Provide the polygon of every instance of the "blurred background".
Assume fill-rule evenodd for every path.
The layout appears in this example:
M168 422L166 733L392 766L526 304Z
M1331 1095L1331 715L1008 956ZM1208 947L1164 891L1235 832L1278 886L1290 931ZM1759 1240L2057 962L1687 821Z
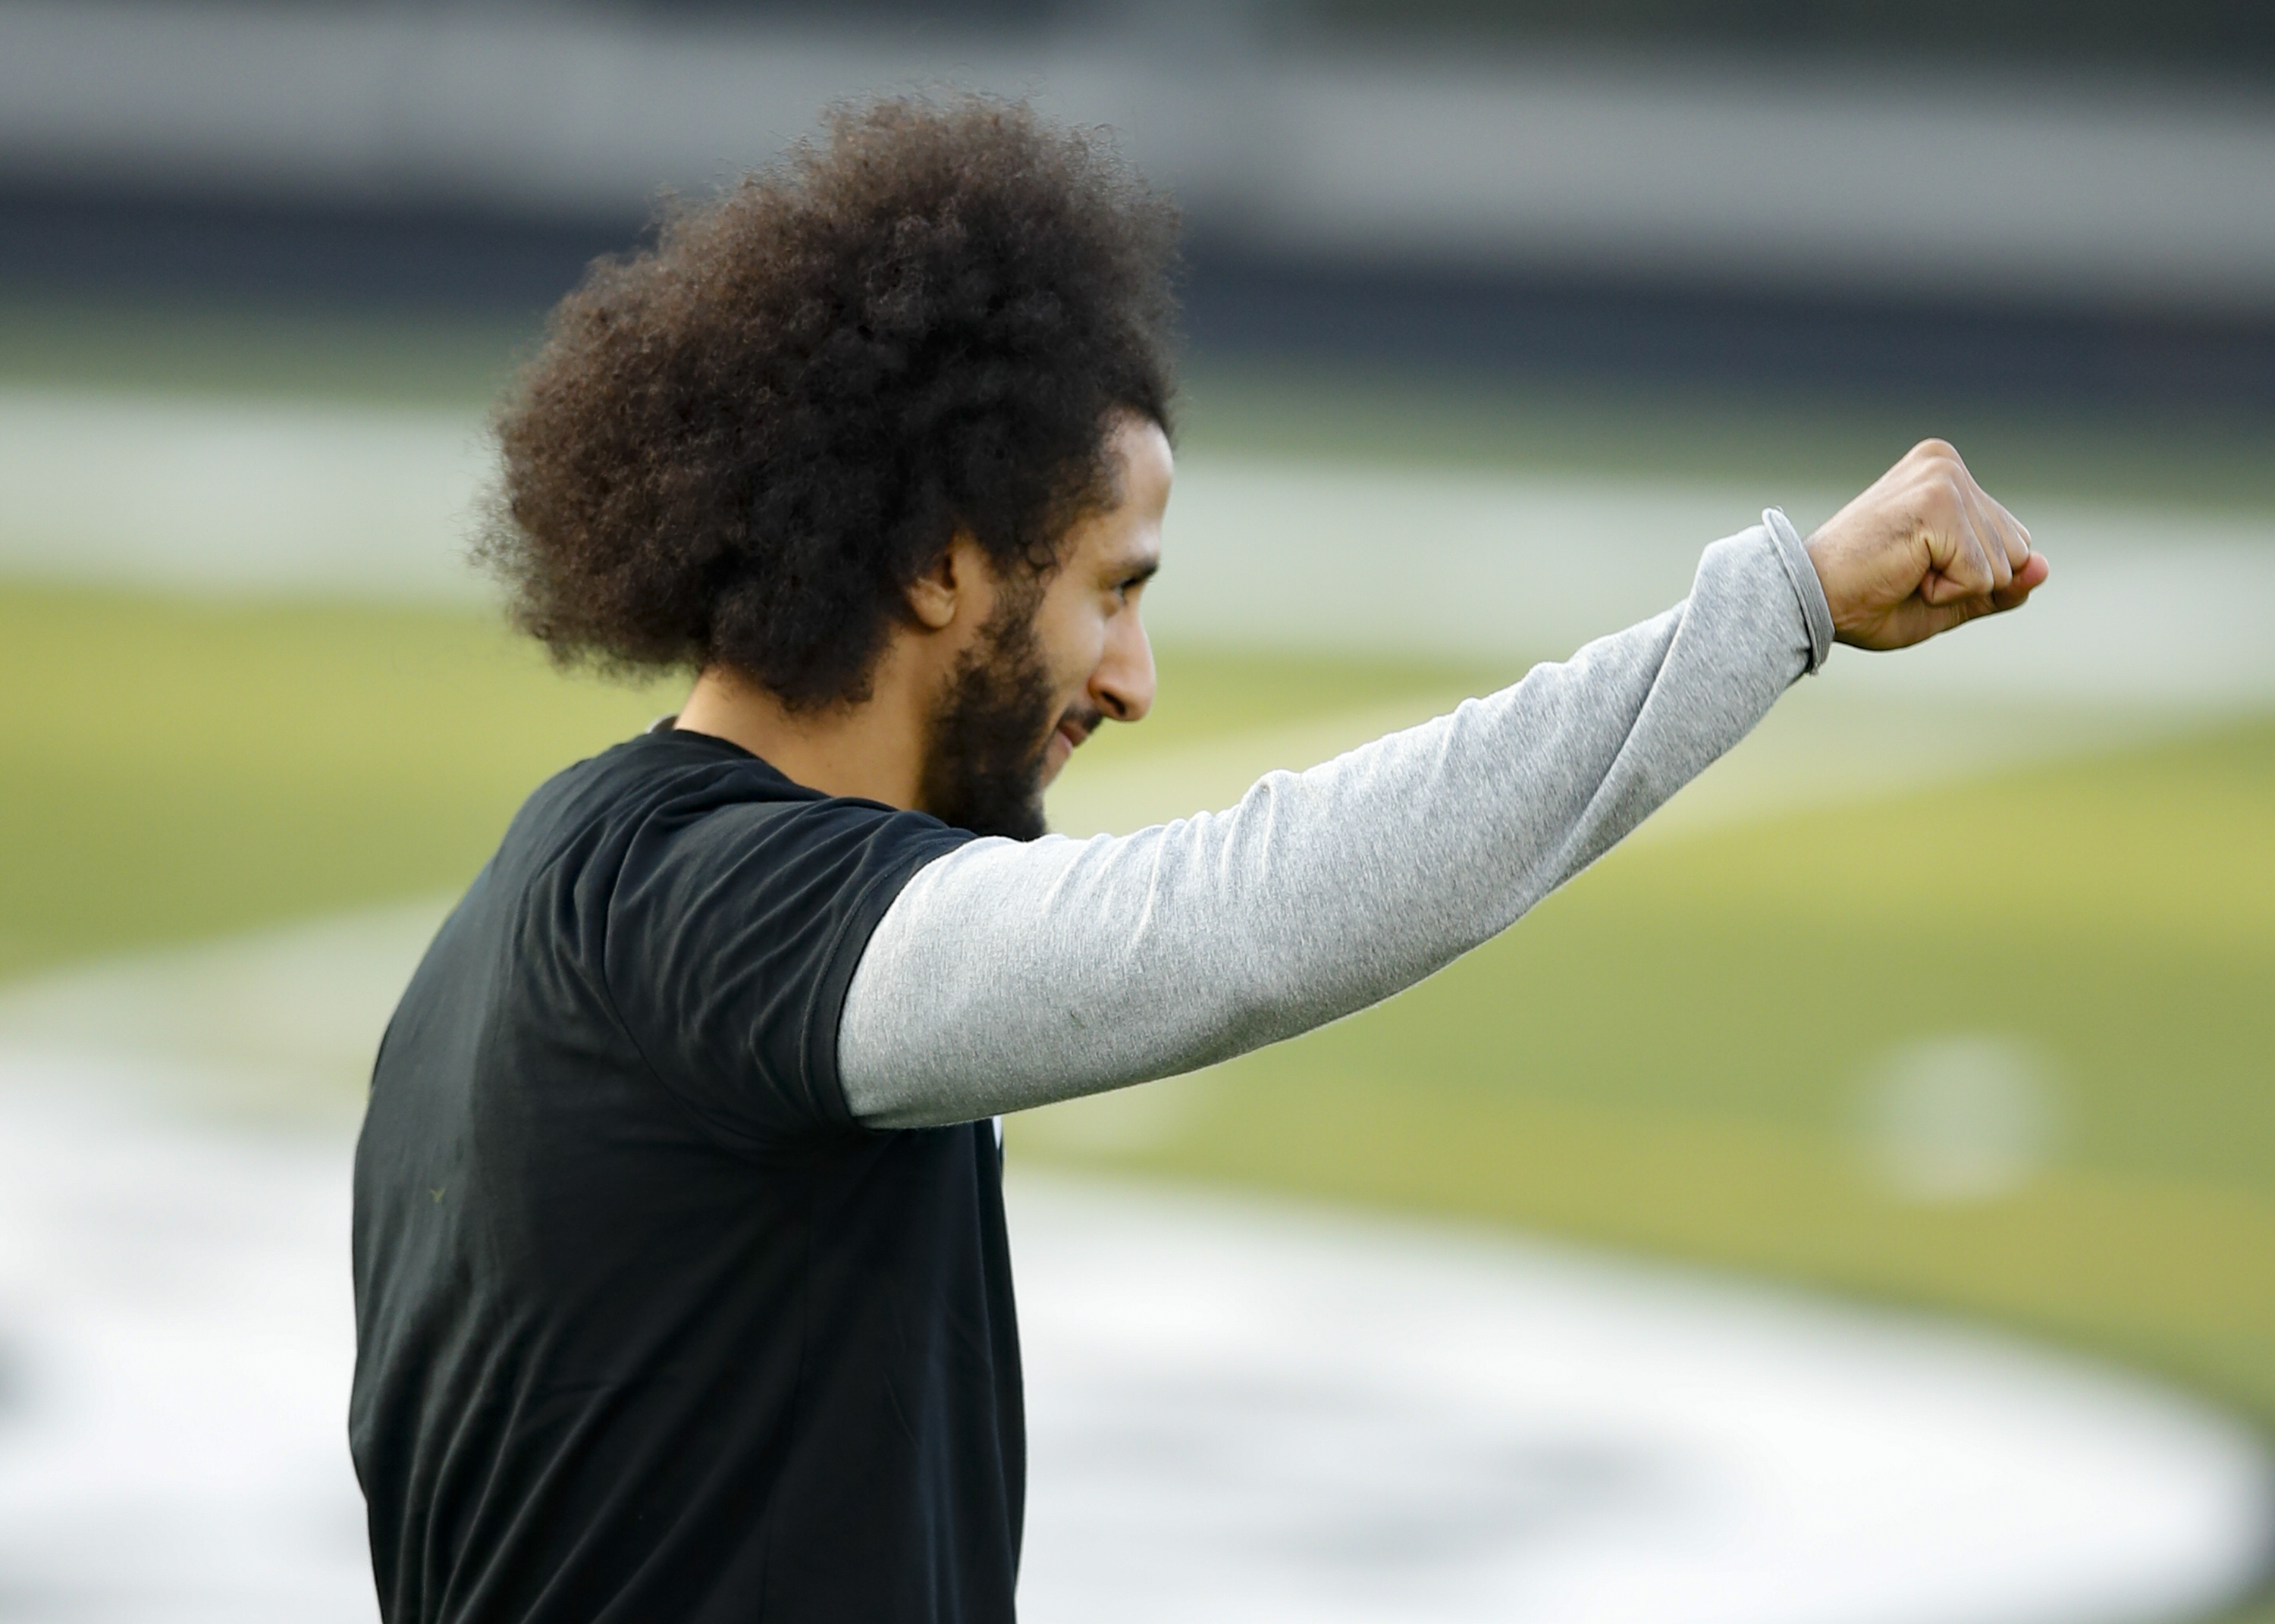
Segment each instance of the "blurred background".
M1111 130L1188 215L1187 368L1167 570L1148 601L1162 673L1154 719L1095 740L1053 796L1061 830L1134 829L1424 717L1680 598L1700 547L1781 504L1806 531L1925 434L1949 437L2053 560L2053 585L2026 614L1895 660L1845 653L1638 835L1496 944L1369 1015L1205 1075L1015 1120L1009 1144L1049 1212L1092 1189L1222 1219L1189 1241L1202 1260L1266 1207L1394 1234L1644 1258L1642 1279L1981 1335L2164 1397L2216 1463L2125 1585L1999 1590L1979 1551L1923 1598L1746 1591L1701 1618L2275 1620L2258 1587L2271 1522L2257 1437L2275 1417L2275 8L2238 0L965 0L962 4L497 0L0 0L0 1618L324 1617L359 1558L340 1444L345 1288L336 1173L377 1031L427 934L538 781L672 707L676 695L558 676L503 631L461 551L487 478L486 409L588 261L640 244L667 193L697 199L787 150L838 97L979 87ZM2116 1503L2042 1564L2079 1575L2157 1512ZM1038 1545L1049 1616L1113 1617ZM1917 1503L2013 1505L1980 1484L1927 1484ZM1897 1531L1855 1574L1918 1567Z

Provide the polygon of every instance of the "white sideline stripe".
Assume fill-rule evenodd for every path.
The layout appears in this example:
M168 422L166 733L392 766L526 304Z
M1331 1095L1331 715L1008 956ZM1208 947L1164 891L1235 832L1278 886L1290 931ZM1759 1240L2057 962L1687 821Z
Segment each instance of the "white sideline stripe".
M1755 521L1765 502L1782 502L1804 524L1833 509L1837 495L1594 477L1498 473L1191 456L1183 465L1168 532L1168 569L1148 595L1148 622L1160 638L1209 643L1508 661L1553 655L1659 610L1682 595L1704 544ZM465 412L0 388L0 576L134 584L201 593L330 593L470 602L488 594L464 556L491 463L479 416ZM2212 709L2275 703L2275 639L2265 637L2260 606L2275 599L2275 514L2222 515L2044 503L2024 515L2058 570L2053 585L2023 614L1895 658L1840 653L1820 683L1844 694L1946 692Z
M1704 543L1757 522L1764 504L1783 505L1806 530L1838 507L1845 493L1753 490L1667 481L1191 458L1181 470L1166 539L1168 563L1147 603L1160 634L1210 642L1493 659L1561 656L1588 639L1659 611L1685 594ZM1840 649L1817 683L1848 694L1967 692L1986 697L2218 707L2275 699L2275 640L2265 638L2256 608L2275 588L2275 515L2161 512L2082 504L2031 503L2022 515L2056 570L2047 591L2021 613L1893 657Z
M482 483L494 462L480 417L461 412L0 387L0 571L24 578L121 585L218 595L307 593L464 602L482 601L486 585L463 559Z
M0 1046L24 1051L102 1055L133 1075L162 1078L167 1091L159 1103L233 1120L287 1121L351 1131L359 1121L379 1041L400 993L456 897L433 897L258 931L218 940L132 954L0 984Z
M2205 718L2181 707L2026 699L1993 706L1937 705L1932 695L1845 691L1827 681L1810 680L1788 693L1753 734L1658 811L1628 840L1646 842L1800 810L1845 804L2154 739ZM1112 730L1073 759L1047 799L1051 828L1072 835L1130 832L1206 810L1230 807L1263 774L1280 769L1299 770L1450 709L1465 696L1451 692L1318 717L1288 726L1233 734L1177 748L1147 748L1142 729L1125 752Z
M2256 1577L2275 1510L2275 1470L2249 1430L2154 1386L1986 1334L1489 1235L1020 1176L1011 1189L1032 1419L1032 1476L1022 1613L1039 1624L1515 1620L1558 1624L2115 1624L2173 1618L2218 1605ZM346 1274L347 1091L439 909L430 903L49 978L0 995L0 1581L26 1615L147 1621L367 1620L374 1615L341 1427L352 1343ZM293 1079L334 1103L292 1132L226 1130L213 1110L276 1112Z

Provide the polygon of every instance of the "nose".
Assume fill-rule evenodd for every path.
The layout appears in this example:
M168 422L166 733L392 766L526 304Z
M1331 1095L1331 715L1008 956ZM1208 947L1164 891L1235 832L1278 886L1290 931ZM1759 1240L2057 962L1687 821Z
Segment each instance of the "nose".
M1090 698L1101 714L1119 721L1134 722L1142 720L1150 711L1155 693L1156 673L1149 640L1134 605L1113 618L1100 661L1093 672L1089 686Z

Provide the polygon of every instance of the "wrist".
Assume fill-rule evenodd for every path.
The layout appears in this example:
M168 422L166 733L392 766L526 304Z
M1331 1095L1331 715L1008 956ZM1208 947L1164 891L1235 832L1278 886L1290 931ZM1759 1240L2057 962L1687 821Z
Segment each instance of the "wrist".
M1806 545L1782 509L1771 508L1765 510L1762 518L1798 604L1809 651L1805 670L1813 673L1822 668L1835 639L1835 622L1822 573L1818 565L1811 547Z

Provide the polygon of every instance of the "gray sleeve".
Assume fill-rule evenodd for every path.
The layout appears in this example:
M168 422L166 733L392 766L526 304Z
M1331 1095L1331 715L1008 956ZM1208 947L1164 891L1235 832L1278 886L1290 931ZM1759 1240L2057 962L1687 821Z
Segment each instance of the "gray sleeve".
M1760 525L1708 548L1685 603L1425 725L1389 736L1302 774L1276 772L1258 782L1236 806L1121 836L975 841L918 870L880 923L855 971L839 1029L839 1067L850 1109L866 1125L895 1129L958 1122L1190 1070L1306 1031L1388 998L1492 937L1599 856L1747 732L1799 675L1823 664L1833 631L1821 587L1794 527L1772 510Z

